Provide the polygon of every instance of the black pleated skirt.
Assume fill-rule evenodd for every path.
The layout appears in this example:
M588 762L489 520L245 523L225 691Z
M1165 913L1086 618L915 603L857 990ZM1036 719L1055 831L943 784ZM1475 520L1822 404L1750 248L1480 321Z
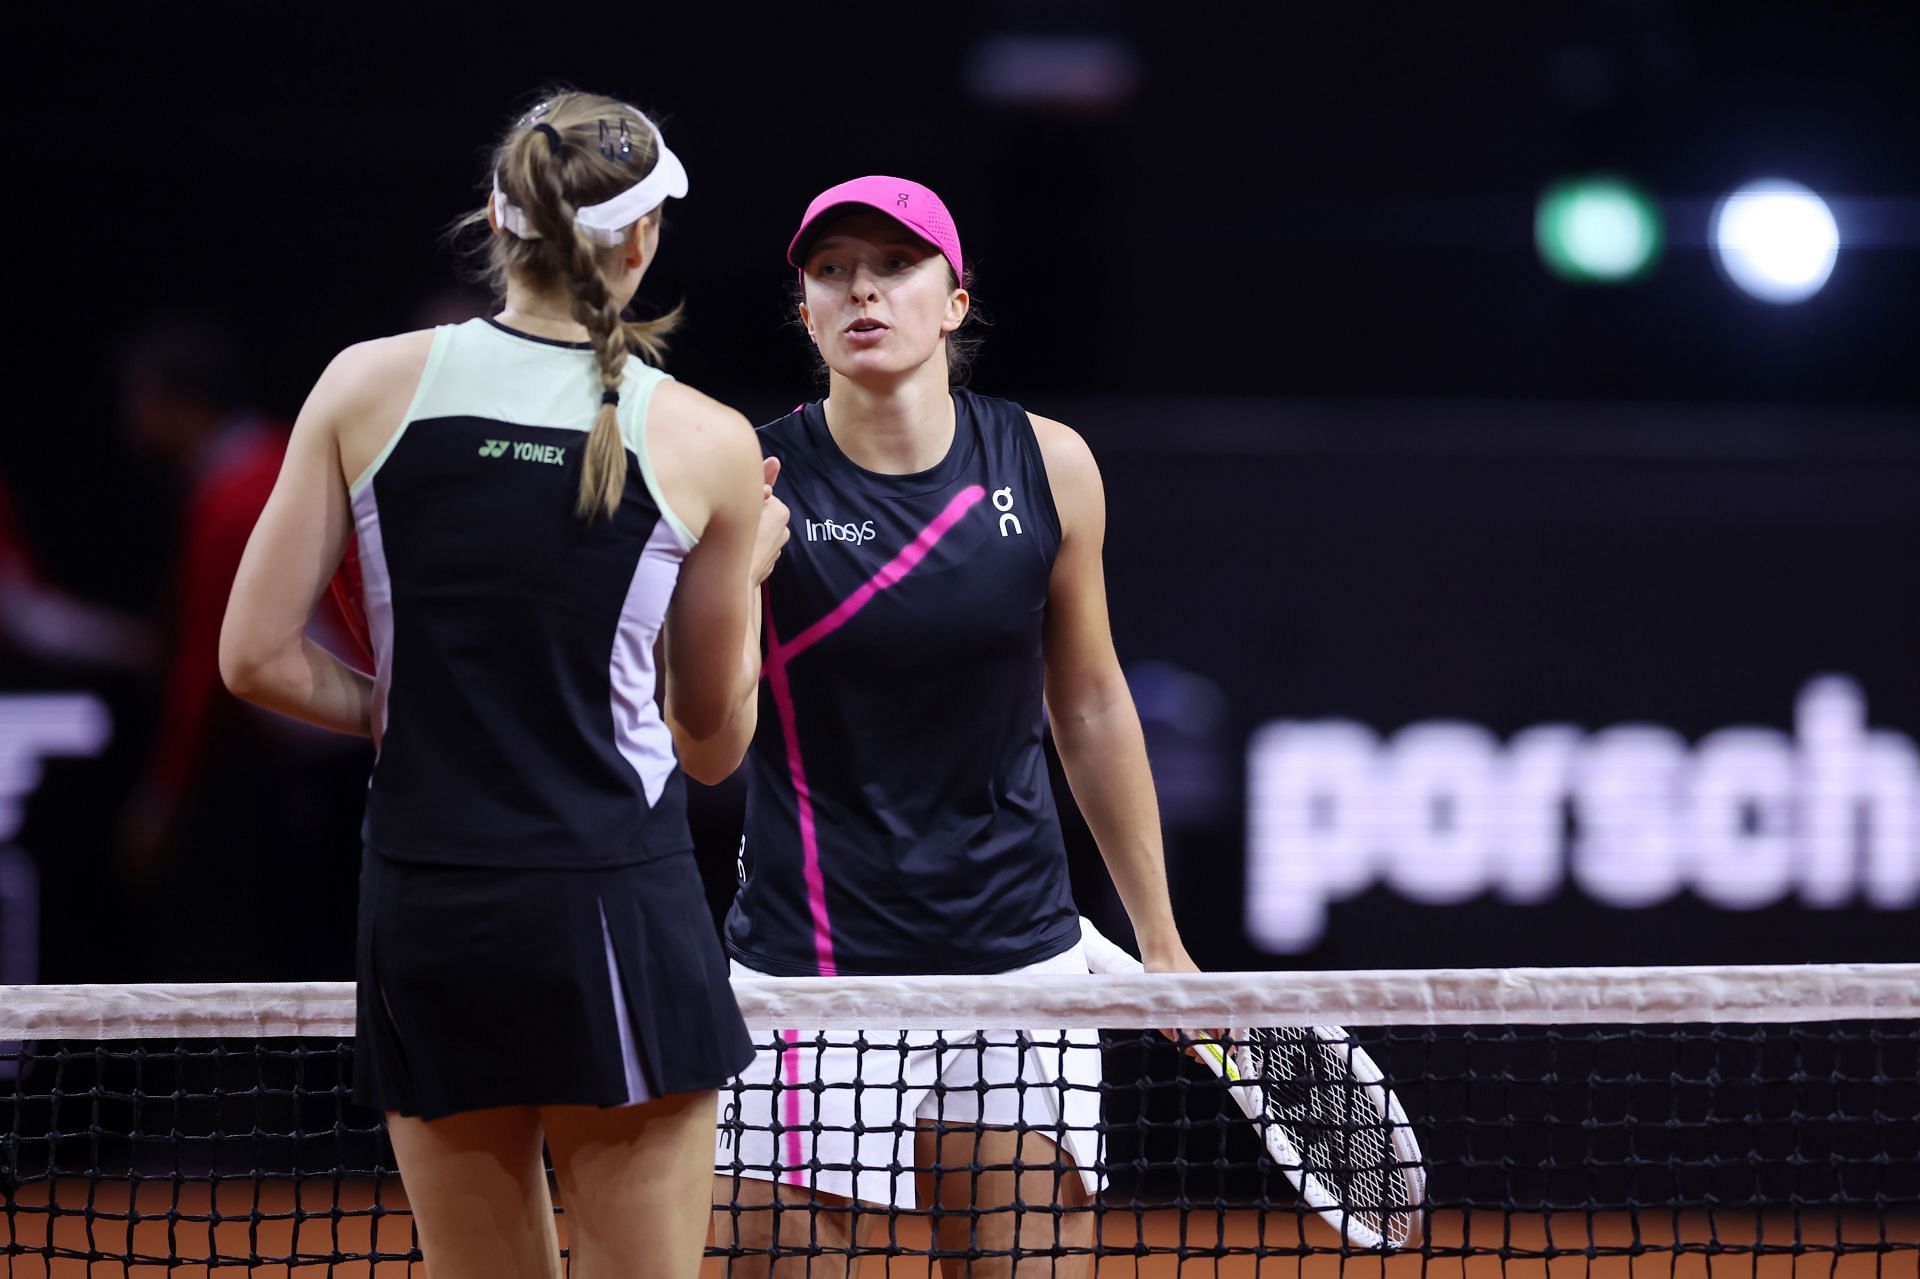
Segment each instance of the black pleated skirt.
M358 937L354 1100L371 1108L430 1119L464 1111L511 1105L624 1105L670 1093L720 1088L753 1059L754 1048L734 999L694 858L686 852L635 865L585 870L514 870L402 862L368 851L363 855Z

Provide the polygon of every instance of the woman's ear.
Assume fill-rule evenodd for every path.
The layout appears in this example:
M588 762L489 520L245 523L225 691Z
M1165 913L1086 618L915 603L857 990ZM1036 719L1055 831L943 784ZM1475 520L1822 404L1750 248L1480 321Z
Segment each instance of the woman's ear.
M958 329L964 322L970 310L970 295L964 288L954 290L950 295L941 328L942 332L950 334Z
M804 329L811 340L818 344L818 337L811 320L810 308L803 302L797 306L797 313Z
M622 263L629 270L639 270L645 266L657 245L657 229L659 225L659 215L657 211L643 217L630 227L622 247L623 251Z

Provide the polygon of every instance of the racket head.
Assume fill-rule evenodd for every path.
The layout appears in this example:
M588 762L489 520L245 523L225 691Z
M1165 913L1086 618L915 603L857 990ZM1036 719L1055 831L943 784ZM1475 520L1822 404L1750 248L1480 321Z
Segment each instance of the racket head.
M1426 1188L1424 1159L1406 1115L1375 1061L1340 1026L1232 1030L1223 1044L1199 1040L1197 1056L1222 1078L1235 1103L1259 1130L1271 1158L1314 1211L1327 1219L1349 1245L1369 1251L1413 1247L1421 1237ZM1144 971L1141 963L1082 918L1083 949L1091 972L1124 974ZM1336 1113L1304 1126L1286 1117L1287 1082L1304 1076L1313 1086L1303 1091L1333 1100ZM1336 1168L1352 1165L1353 1141L1338 1143L1344 1133L1356 1138L1369 1160L1364 1176L1374 1179L1354 1194L1351 1179L1344 1194ZM1333 1150L1314 1150L1317 1138L1335 1137Z
M1424 1161L1410 1123L1376 1063L1340 1026L1239 1029L1222 1045L1203 1045L1202 1059L1221 1076L1233 1101L1259 1130L1270 1157L1312 1210L1331 1223L1351 1247L1369 1250L1402 1249L1419 1242L1426 1191Z

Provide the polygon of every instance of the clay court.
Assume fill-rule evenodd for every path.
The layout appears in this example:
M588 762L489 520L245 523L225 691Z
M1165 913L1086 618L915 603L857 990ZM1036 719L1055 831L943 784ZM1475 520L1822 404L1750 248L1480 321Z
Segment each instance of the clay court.
M1215 1276L1230 1279L1301 1274L1309 1279L1809 1279L1911 1279L1920 1274L1920 1220L1799 1220L1781 1215L1760 1218L1741 1212L1601 1216L1437 1212L1425 1248L1386 1258L1339 1255L1332 1232L1310 1225L1305 1244L1316 1251L1303 1257L1300 1218L1290 1213L1158 1211L1140 1218L1116 1208L1102 1221L1102 1247L1122 1252L1142 1243L1155 1254L1103 1256L1096 1269L1101 1276ZM51 1215L46 1185L27 1186L9 1196L6 1223L8 1279L142 1276L191 1278L211 1274L354 1279L424 1275L419 1262L363 1260L369 1252L402 1253L410 1246L411 1221L397 1183L310 1181L226 1181L215 1196L207 1182L185 1184L176 1202L166 1183L145 1185L135 1205L140 1221L128 1225L128 1185L102 1182L91 1193L84 1181L59 1182ZM867 1261L868 1274L926 1276L928 1259L902 1255L883 1272ZM902 1248L925 1249L925 1223L907 1217L899 1225ZM726 1261L709 1258L702 1279L723 1279ZM51 1241L63 1258L13 1254L13 1248L44 1250ZM270 1261L248 1268L248 1257L286 1258L298 1250L302 1264ZM1259 1257L1261 1248L1289 1255ZM90 1250L109 1259L87 1262ZM1841 1241L1856 1251L1834 1252Z

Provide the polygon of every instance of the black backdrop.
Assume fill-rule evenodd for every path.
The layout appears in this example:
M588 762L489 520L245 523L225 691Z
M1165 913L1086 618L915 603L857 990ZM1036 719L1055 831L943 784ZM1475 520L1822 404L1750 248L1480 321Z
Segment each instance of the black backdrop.
M765 419L807 390L807 360L785 322L782 246L810 192L857 171L901 172L934 183L955 208L993 325L977 384L1080 426L1103 461L1112 505L1109 563L1116 635L1150 720L1179 906L1205 963L1328 965L1910 957L1912 911L1707 908L1687 893L1646 911L1609 909L1571 888L1538 905L1419 906L1384 888L1333 905L1321 943L1285 953L1255 948L1243 934L1248 746L1267 722L1351 719L1381 737L1432 719L1483 724L1500 742L1535 724L1657 723L1693 742L1728 725L1791 727L1795 697L1824 672L1854 680L1875 726L1920 733L1914 580L1920 163L1910 7L1747 4L1736 22L1708 6L1662 5L1248 12L1107 3L981 4L860 22L696 8L584 17L469 5L368 16L350 9L153 11L100 23L80 13L23 18L15 278L37 317L17 337L19 424L0 465L49 576L85 597L162 611L177 494L123 452L116 417L117 343L150 316L183 307L214 311L244 328L264 407L289 416L329 354L350 341L411 325L457 278L438 232L476 199L487 141L535 86L558 79L626 94L661 113L694 178L644 300L690 302L674 372ZM165 976L150 900L122 900L108 868L119 810L152 727L152 686L18 659L0 669L0 688L93 687L114 710L116 738L100 761L50 761L19 836L46 878L45 975L121 979ZM236 814L221 858L179 896L201 939L263 921L249 976L344 976L355 859L351 815L365 759L335 759L274 842ZM1776 173L1833 196L1847 241L1828 289L1799 308L1753 304L1718 279L1702 243L1712 200L1737 182ZM1530 239L1534 195L1553 178L1605 167L1641 178L1668 219L1667 252L1647 280L1619 291L1570 288L1543 272ZM1006 38L1093 41L1128 69L1110 96L1012 99L987 90ZM721 895L738 795L723 788L698 814ZM1076 828L1072 854L1087 909L1117 924L1093 851ZM224 796L253 789L243 751Z
M1570 883L1527 905L1484 892L1442 907L1382 885L1329 905L1321 930L1278 950L1248 934L1249 753L1265 726L1349 721L1381 741L1434 720L1479 725L1501 744L1536 724L1665 726L1689 745L1739 724L1795 733L1794 702L1817 676L1848 678L1877 729L1920 735L1920 366L1913 299L1920 294L1920 114L1912 5L1682 4L1214 8L1005 1L872 17L708 6L611 10L455 6L39 12L11 23L15 415L0 467L48 575L86 598L164 610L177 493L122 452L116 421L117 345L147 318L183 307L215 312L245 329L263 406L287 417L328 357L347 342L411 326L457 279L438 233L477 199L487 141L538 84L562 80L626 95L661 114L694 179L643 298L690 303L673 371L764 420L808 388L808 362L785 321L782 246L811 192L860 171L928 180L954 206L993 326L977 384L1083 429L1107 475L1113 628L1148 724L1177 908L1196 958L1211 968L1915 959L1916 911L1844 902L1728 910L1689 890L1638 910L1604 904ZM189 863L163 894L127 892L111 871L118 821L153 725L151 684L0 657L0 691L87 688L112 710L116 735L101 759L47 761L17 838L40 869L42 979L347 978L365 752L316 759L293 792L241 743L218 760ZM1749 303L1718 279L1703 245L1711 203L1738 181L1793 176L1834 198L1846 242L1829 288L1799 308ZM1668 248L1647 280L1618 291L1569 288L1544 274L1531 243L1533 199L1549 180L1600 168L1643 180L1667 217ZM1090 38L1131 66L1131 85L1102 101L1011 101L982 92L997 39ZM695 821L716 910L727 893L741 797L735 784L700 795ZM1067 806L1070 851L1082 907L1124 937L1097 855ZM1460 1095L1403 1087L1426 1120L1471 1109ZM1751 820L1800 823L1791 796ZM1130 1080L1141 1058L1122 1051L1109 1067ZM1740 1151L1723 1193L1746 1193ZM1565 845L1588 834L1569 805Z

